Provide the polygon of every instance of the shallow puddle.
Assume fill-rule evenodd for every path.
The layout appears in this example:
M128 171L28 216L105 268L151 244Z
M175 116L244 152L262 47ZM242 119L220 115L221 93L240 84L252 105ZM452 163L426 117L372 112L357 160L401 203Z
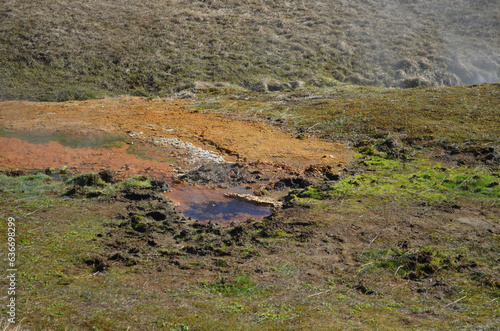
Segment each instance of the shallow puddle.
M123 179L139 174L154 177L171 183L178 170L175 166L182 164L190 164L189 160L185 159L186 154L172 147L160 147L138 141L133 145L126 144L122 136L107 136L73 137L60 134L48 136L36 136L17 133L5 130L0 130L0 169L38 169L67 167L70 172L97 172L103 170L110 170L118 172L116 178ZM172 200L178 202L177 209L187 216L202 222L213 221L220 224L228 224L235 220L242 221L251 218L259 220L271 213L270 207L257 206L246 202L225 197L224 193L242 193L249 194L250 192L241 187L224 190L219 190L187 185L175 184L167 195Z
M177 184L172 187L172 191L165 194L171 199L179 204L175 207L185 215L203 222L213 221L219 224L226 225L234 221L243 221L251 218L256 220L260 220L272 212L271 208L252 204L224 196L225 193L238 193L249 194L250 191L240 188L236 188L224 190L193 186L189 185Z

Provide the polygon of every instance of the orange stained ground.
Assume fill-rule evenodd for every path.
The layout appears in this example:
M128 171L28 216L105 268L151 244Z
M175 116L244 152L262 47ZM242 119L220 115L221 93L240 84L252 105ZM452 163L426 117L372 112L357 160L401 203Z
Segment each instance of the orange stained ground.
M220 153L225 160L253 162L260 161L283 162L299 170L311 165L329 165L340 170L352 160L352 152L344 145L313 139L301 140L258 121L242 117L230 119L221 114L205 113L191 109L190 101L164 99L152 100L136 97L121 97L116 98L56 103L45 103L21 101L0 102L0 127L31 134L43 135L59 132L71 135L86 135L98 133L119 133L142 132L141 139L152 139L156 137L167 137L189 142L198 147ZM46 146L37 145L40 151L30 150L29 146L19 141L16 148L29 150L31 160L21 160L11 155L8 160L0 160L0 164L11 167L22 164L36 167L36 157L52 159L55 167L57 162L63 162L62 155L74 153L81 167L81 160L87 159L91 162L101 162L99 157L104 156L103 165L114 162L121 167L133 161L120 159L125 149L101 151L80 149L76 152L53 143ZM106 153L116 153L111 159Z
M166 178L172 176L173 167L166 163L144 160L134 155L129 154L126 152L129 146L123 143L122 147L104 148L81 148L75 149L64 146L57 142L53 141L41 144L34 144L15 138L6 138L0 137L0 169L25 168L31 169L50 168L60 168L65 165L71 170L82 172L97 172L101 170L110 170L117 171L117 178L126 178L138 174L149 175L159 178Z

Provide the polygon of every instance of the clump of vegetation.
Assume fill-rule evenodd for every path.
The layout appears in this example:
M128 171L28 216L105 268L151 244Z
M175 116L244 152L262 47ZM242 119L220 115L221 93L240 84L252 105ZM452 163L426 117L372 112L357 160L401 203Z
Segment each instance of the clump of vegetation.
M318 189L311 186L310 186L305 189L298 192L297 196L300 198L307 198L320 199L322 198L322 194Z
M113 171L102 171L99 173L86 173L78 175L67 180L66 183L73 187L65 194L69 196L78 195L82 195L90 198L95 197L110 196L122 191L130 191L148 189L155 191L165 191L169 189L169 185L166 182L145 176L140 175L136 175L120 181L115 179Z
M72 178L67 182L70 184L74 184L83 187L102 187L106 186L106 182L102 179L100 175L95 173L87 173L79 175L76 177Z
M500 173L481 166L473 168L463 166L452 168L445 167L439 164L434 164L425 158L402 162L401 160L374 155L365 155L357 154L359 164L366 168L367 172L354 175L347 175L342 179L328 186L315 187L311 186L301 190L292 190L287 197L287 201L304 203L312 200L335 199L369 199L375 201L386 201L390 199L405 204L412 202L416 204L429 204L433 205L445 203L454 203L460 198L495 202L500 198Z
M220 279L210 284L205 282L201 284L202 288L203 288L215 294L228 296L235 297L243 297L250 298L253 296L260 294L266 290L265 288L259 286L247 275L243 275L238 277L233 281L229 281L224 278L220 278Z
M139 175L137 175L127 179L121 183L119 185L125 188L151 188L152 186L152 179L148 177Z
M392 274L406 278L414 279L430 277L439 271L453 271L459 270L461 265L466 265L470 262L476 265L474 261L468 261L468 252L466 248L451 250L444 249L440 247L427 246L418 248L402 249L395 247L388 249L376 249L363 252L361 256L363 261L373 263L372 268L379 268L386 269Z

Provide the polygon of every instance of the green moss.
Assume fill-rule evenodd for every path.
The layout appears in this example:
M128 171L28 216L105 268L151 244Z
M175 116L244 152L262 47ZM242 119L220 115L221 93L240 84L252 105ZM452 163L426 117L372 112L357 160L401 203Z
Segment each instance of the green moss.
M151 186L151 180L149 177L138 175L137 175L127 179L120 184L120 186L122 186L125 188L150 188Z
M401 165L400 161L396 159L385 158L380 156L374 156L366 157L366 158L360 155L356 155L356 157L362 159L360 163L366 166L368 170L375 170L384 169L393 170L398 169L402 166Z
M318 189L313 187L314 186L310 186L305 189L301 191L297 194L298 197L303 198L321 199L322 198L322 194Z
M458 197L464 197L472 199L491 200L500 198L500 188L498 184L500 180L500 175L487 169L470 168L465 166L453 169L440 166L434 166L424 159L419 159L407 162L403 165L398 159L387 159L377 156L364 155L359 157L361 164L365 165L370 172L352 176L348 176L344 179L330 186L327 194L331 197L361 196L366 197L394 197L403 198L410 201L415 200L432 204L448 201L453 201Z

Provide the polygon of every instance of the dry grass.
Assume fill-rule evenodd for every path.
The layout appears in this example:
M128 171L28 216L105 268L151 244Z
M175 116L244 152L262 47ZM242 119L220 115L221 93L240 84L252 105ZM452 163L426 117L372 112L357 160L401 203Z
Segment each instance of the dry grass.
M352 143L390 138L411 145L441 147L448 149L458 148L493 147L498 146L500 134L499 126L500 116L498 109L500 102L500 84L484 84L475 86L459 86L444 88L431 88L401 89L373 87L339 86L321 90L311 90L298 93L231 93L224 95L200 95L196 103L196 107L205 111L215 111L230 114L238 113L266 120L297 135L317 135L326 139L346 141Z
M1 317L0 320L0 330L5 331L22 331L26 329L20 323L20 322L13 323L9 322L8 318L4 317Z
M179 86L197 81L223 81L249 87L264 79L289 82L300 80L316 85L334 84L337 80L357 83L405 86L429 85L448 85L497 79L500 48L498 5L496 1L471 2L467 0L449 2L425 0L376 2L372 1L266 1L151 1L132 2L123 0L114 2L52 1L45 0L36 2L6 0L0 6L0 59L3 65L0 80L0 99L60 100L88 98L119 94L162 95L169 93Z

